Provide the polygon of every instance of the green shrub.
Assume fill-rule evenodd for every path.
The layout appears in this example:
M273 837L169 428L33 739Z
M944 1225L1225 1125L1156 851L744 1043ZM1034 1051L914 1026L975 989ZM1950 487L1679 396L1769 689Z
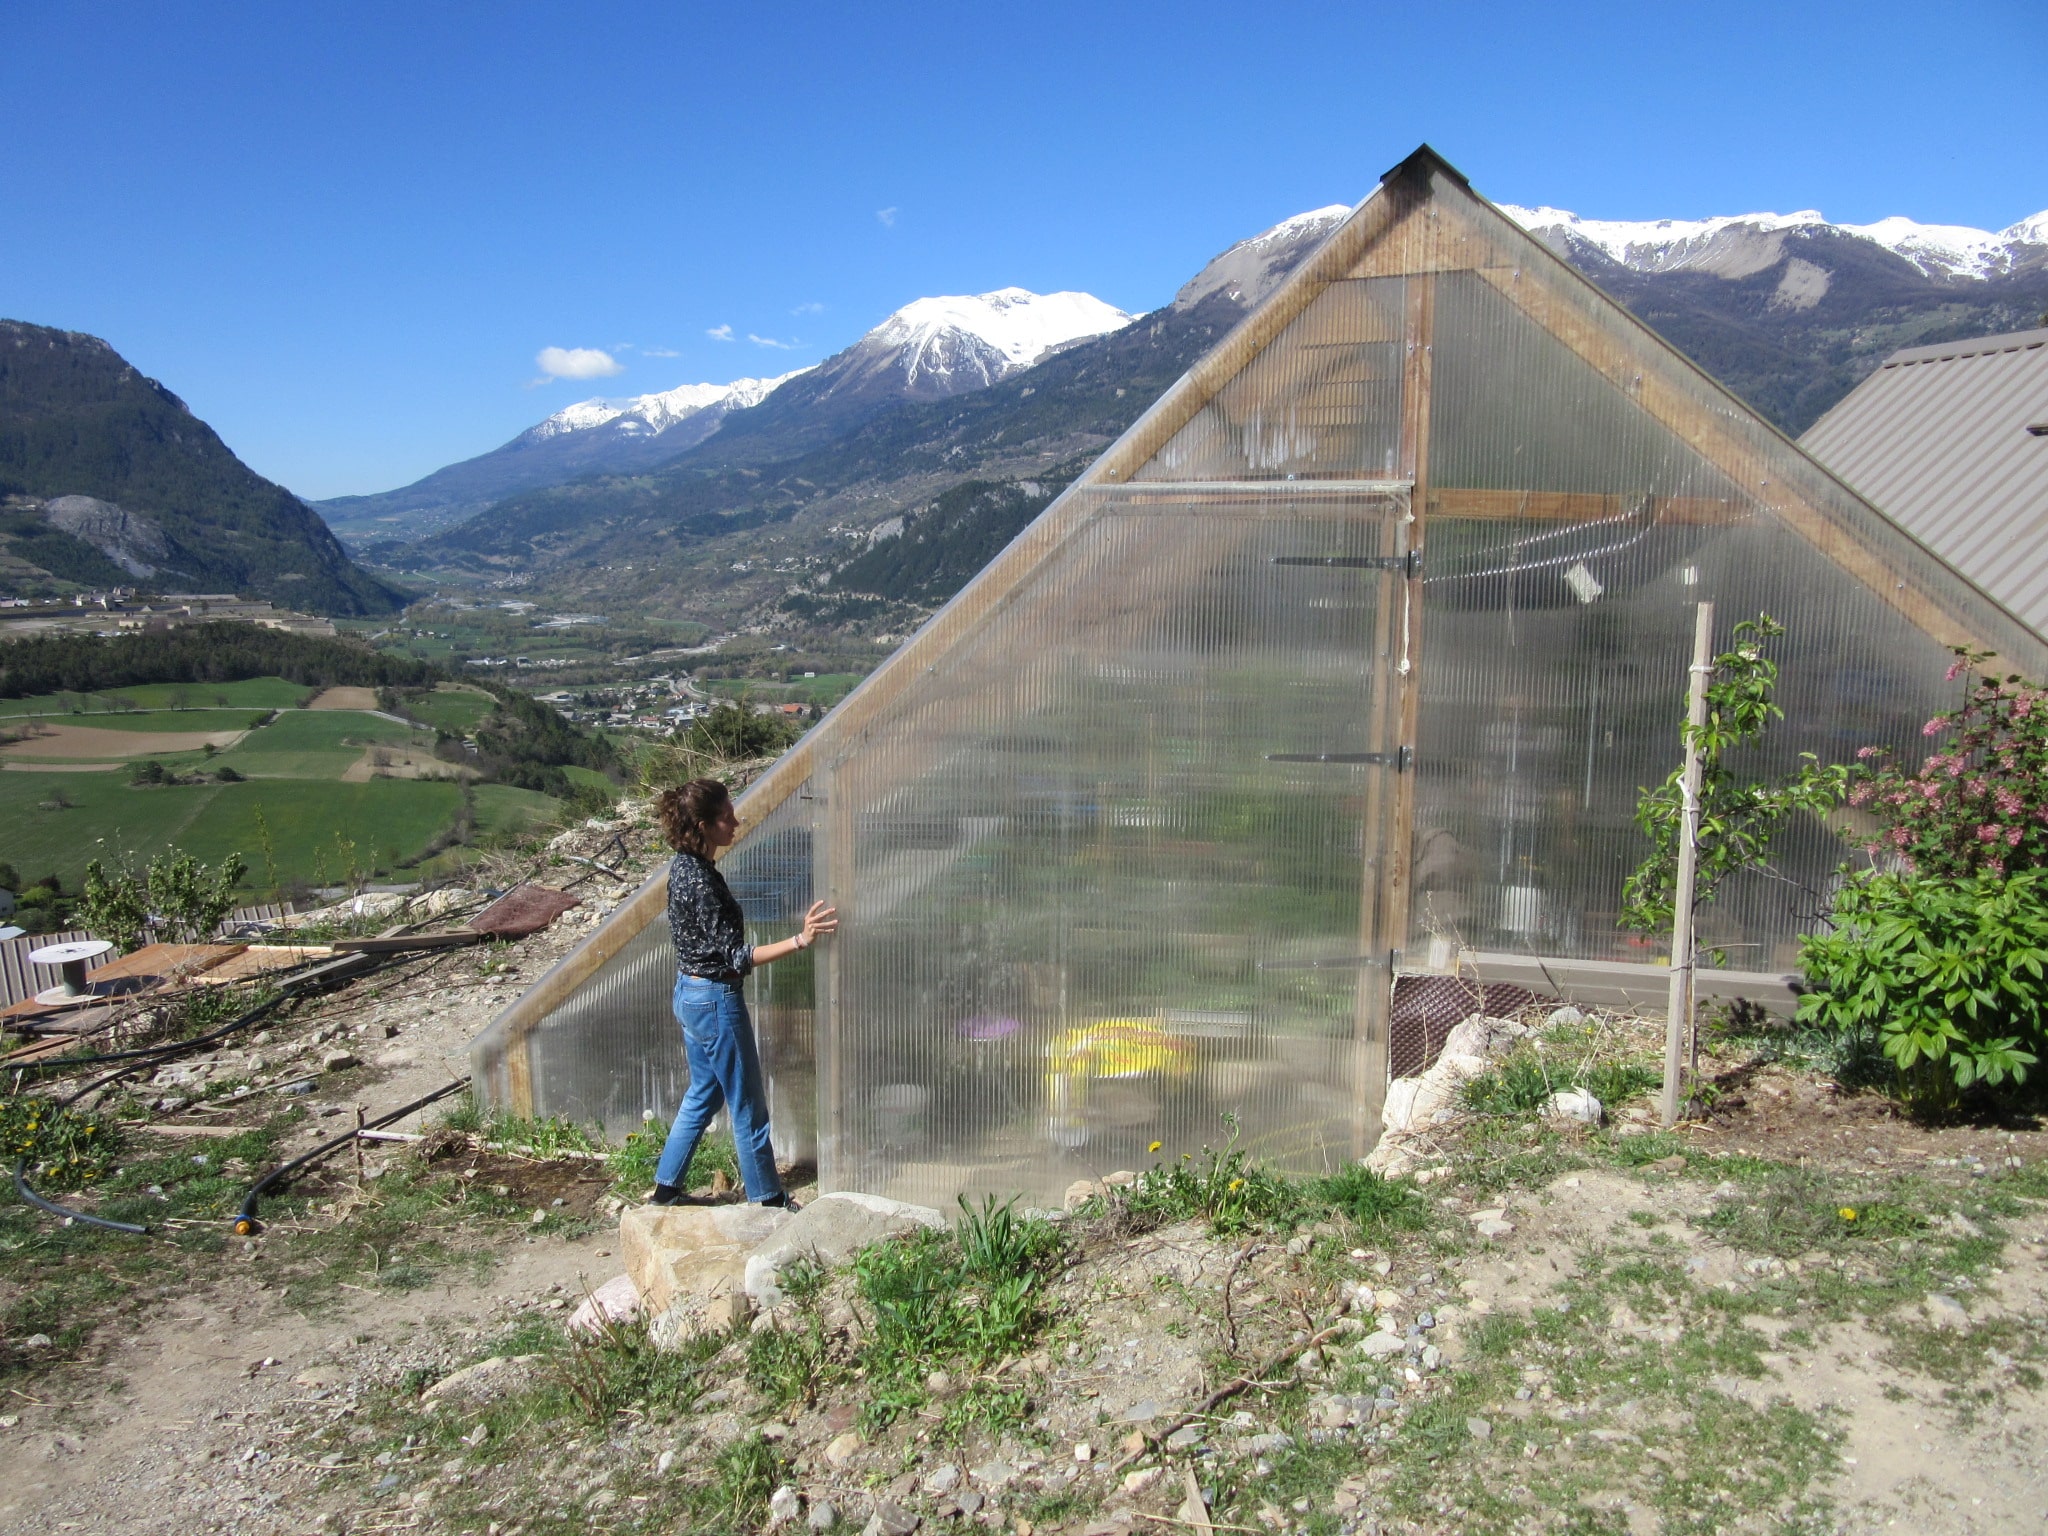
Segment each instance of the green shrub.
M1420 1226L1427 1216L1427 1204L1412 1184L1385 1176L1362 1164L1352 1164L1335 1174L1315 1182L1314 1190L1323 1200L1350 1217L1363 1229L1384 1229Z
M1964 1091L2022 1083L2039 1058L2048 1024L2048 994L2042 983L2048 964L2048 870L2025 870L2003 877L1986 873L1955 880L1873 873L1848 882L1834 899L1831 931L1801 940L1802 967L1813 990L1802 998L1798 1018L1848 1036L1873 1035L1896 1071L1899 1092L1917 1110L1931 1113L1953 1108Z
M20 1097L0 1101L0 1152L10 1161L27 1158L29 1176L47 1192L77 1190L98 1182L106 1176L119 1149L119 1135L110 1123L56 1107L51 1100L38 1097Z
M247 870L239 853L231 854L217 866L202 865L190 854L171 848L153 858L144 872L126 863L109 874L96 858L87 865L79 916L85 927L127 952L150 939L191 943L205 941L234 907L236 887Z
M1240 1132L1235 1116L1224 1117L1231 1138L1221 1150L1203 1146L1199 1156L1184 1153L1176 1163L1156 1165L1144 1173L1126 1198L1130 1212L1160 1221L1201 1220L1219 1235L1231 1235L1287 1216L1300 1204L1300 1190L1256 1165L1237 1144Z
M1532 1054L1518 1053L1462 1084L1461 1097L1466 1107L1481 1115L1508 1116L1533 1114L1542 1109L1555 1090L1540 1061Z

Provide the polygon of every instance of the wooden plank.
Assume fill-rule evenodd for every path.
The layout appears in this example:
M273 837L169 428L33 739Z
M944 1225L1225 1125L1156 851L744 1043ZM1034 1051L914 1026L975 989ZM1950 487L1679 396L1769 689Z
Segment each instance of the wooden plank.
M247 946L243 944L186 944L152 943L98 967L87 974L87 985L97 988L116 981L139 982L157 987L183 982L241 954Z
M1402 416L1396 463L1402 476L1413 484L1408 546L1422 561L1398 590L1402 610L1392 632L1399 650L1387 663L1398 697L1393 736L1394 745L1419 746L1420 670L1423 655L1424 617L1422 570L1427 566L1427 518L1433 371L1435 277L1421 274L1408 280L1405 299ZM1391 806L1380 822L1381 850L1373 948L1366 952L1388 956L1405 945L1409 928L1415 770L1390 775ZM1393 967L1361 979L1361 1011L1370 1000L1373 1017L1360 1019L1357 1155L1361 1156L1379 1142L1389 1069Z
M1428 492L1427 511L1431 518L1482 521L1521 520L1531 521L1592 522L1626 516L1639 498L1627 495L1526 490L1433 488ZM1653 511L1658 525L1726 526L1746 521L1755 514L1752 509L1729 498L1655 497Z
M436 933L333 940L331 947L337 955L395 953L461 947L485 942L492 936L479 932L465 929Z

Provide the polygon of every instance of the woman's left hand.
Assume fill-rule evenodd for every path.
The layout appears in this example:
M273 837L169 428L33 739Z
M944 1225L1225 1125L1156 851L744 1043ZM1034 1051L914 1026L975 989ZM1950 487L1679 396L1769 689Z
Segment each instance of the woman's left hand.
M805 948L814 943L819 937L835 933L838 926L837 910L823 901L817 901L810 906L805 916L802 933Z

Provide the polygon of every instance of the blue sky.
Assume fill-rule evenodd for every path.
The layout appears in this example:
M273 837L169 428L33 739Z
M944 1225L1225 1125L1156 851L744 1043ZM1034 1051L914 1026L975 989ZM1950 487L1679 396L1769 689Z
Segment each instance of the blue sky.
M2038 0L1750 4L1304 4L764 5L119 3L40 0L0 9L0 315L96 333L185 398L252 466L310 498L386 489L493 446L573 399L782 371L829 355L912 297L1003 287L1086 289L1130 310L1157 306L1214 251L1293 212L1362 198L1417 142L1430 141L1492 198L1629 219L1815 207L1842 221L1894 215L1995 228L2048 207L2048 38ZM535 385L542 349L603 349L624 367L615 377Z

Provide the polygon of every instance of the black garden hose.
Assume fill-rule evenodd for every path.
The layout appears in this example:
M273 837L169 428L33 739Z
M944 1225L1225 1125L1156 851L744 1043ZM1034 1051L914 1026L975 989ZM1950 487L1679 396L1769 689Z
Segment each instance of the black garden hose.
M359 1131L381 1128L466 1088L471 1080L465 1075L403 1106L329 1140L300 1156L268 1172L249 1189L233 1224L235 1235L250 1236L261 1230L257 1210L260 1199L267 1190L286 1181L299 1170L358 1138Z
M205 1047L254 1023L297 994L299 988L312 981L357 979L369 970L383 968L365 959L357 963L344 965L358 957L345 956L333 961L322 961L317 968L292 975L281 983L277 994L253 1007L226 1024L201 1036L122 1051L83 1056L53 1056L11 1068L16 1073L51 1071L109 1062L171 1057Z
M219 1028L191 1039L84 1057L59 1057L18 1067L16 1072L119 1062L128 1064L86 1085L56 1107L66 1110L88 1095L146 1067L159 1065L178 1055L203 1048L261 1020L309 984L327 980L352 980L415 957L377 961L368 957L344 956L291 976L281 984L278 992ZM18 1160L13 1171L14 1190L23 1201L47 1213L106 1229L136 1235L149 1235L148 1227L114 1220L67 1207L43 1197L30 1186L25 1175L30 1158L25 1155ZM255 1190L244 1210L252 1211Z

